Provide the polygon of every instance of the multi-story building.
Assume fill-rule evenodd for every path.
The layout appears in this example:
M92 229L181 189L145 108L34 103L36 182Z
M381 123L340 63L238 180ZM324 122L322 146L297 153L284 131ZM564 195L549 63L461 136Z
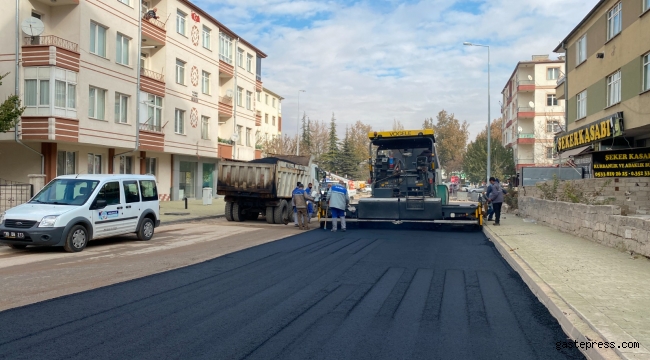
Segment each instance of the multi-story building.
M254 133L262 125L256 117L256 100L262 92L261 62L266 55L188 0L143 0L141 13L139 0L20 0L18 9L8 1L0 17L6 31L0 39L0 48L18 49L17 53L5 50L0 56L0 73L11 72L0 89L0 99L13 92L14 78L18 75L18 92L26 109L16 130L0 135L0 179L26 182L29 174L45 174L46 182L58 175L73 173L149 173L157 175L162 200L200 197L204 187L216 188L216 166L219 158L251 159L255 157ZM35 25L44 24L44 32L37 34L29 33L27 18ZM17 14L22 29L12 37ZM147 10L156 10L157 19L145 16ZM13 68L17 57L19 63L17 71Z
M557 83L558 99L567 99L567 132L558 135L557 143L561 159L574 157L589 170L590 152L617 149L625 149L650 146L650 0L601 0L553 51L566 55L566 76L561 77Z
M503 99L502 103L503 135L502 142L504 146L512 147L517 170L523 167L552 165L554 156L553 141L555 134L561 131L561 127L564 123L564 101L557 98L555 86L558 78L564 71L564 60L552 60L546 55L532 56L532 61L523 61L518 63L502 92Z
M258 128L258 132L256 135L256 139L258 139L258 144L265 140L269 140L276 136L281 135L282 123L281 102L284 98L264 87L262 92L257 94L261 97L258 98L258 116L260 117L261 127Z

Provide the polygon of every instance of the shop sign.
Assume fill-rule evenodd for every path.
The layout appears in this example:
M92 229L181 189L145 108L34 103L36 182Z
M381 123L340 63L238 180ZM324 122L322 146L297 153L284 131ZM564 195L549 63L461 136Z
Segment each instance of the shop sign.
M596 152L592 153L593 159L593 178L616 177L646 177L650 176L650 148L634 148L630 149Z
M623 113L619 112L609 117L592 124L589 124L574 130L566 134L555 137L555 147L558 152L562 152L580 147L586 146L612 137L621 136L624 129L623 117Z

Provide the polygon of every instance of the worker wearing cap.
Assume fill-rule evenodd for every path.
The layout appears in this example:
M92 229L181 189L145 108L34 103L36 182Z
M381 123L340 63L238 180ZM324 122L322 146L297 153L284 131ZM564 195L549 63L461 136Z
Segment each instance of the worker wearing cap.
M346 232L345 209L348 207L350 200L348 193L343 181L339 181L339 184L332 186L330 190L327 194L327 198L328 206L331 211L332 217L332 232L337 232L337 219L340 218L341 220L341 227L342 231Z
M307 220L307 201L313 201L313 199L304 189L304 185L300 183L298 189L293 192L292 196L292 200L297 210L297 218L300 230L308 230L309 228Z

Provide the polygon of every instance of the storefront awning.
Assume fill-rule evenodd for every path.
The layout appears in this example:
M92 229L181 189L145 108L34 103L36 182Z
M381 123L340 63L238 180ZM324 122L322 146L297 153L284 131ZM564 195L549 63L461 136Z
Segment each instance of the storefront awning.
M580 154L591 147L592 146L584 146L582 147L581 147L565 151L565 152L560 153L560 157L563 158L567 158L571 156L575 156Z

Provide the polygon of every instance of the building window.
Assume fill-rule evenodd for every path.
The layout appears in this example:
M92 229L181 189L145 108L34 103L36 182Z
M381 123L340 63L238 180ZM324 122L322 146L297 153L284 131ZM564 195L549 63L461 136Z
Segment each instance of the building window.
M184 36L186 36L186 19L187 15L183 12L179 10L177 10L176 23L176 29L178 33Z
M607 15L608 21L607 25L608 35L607 39L610 40L621 32L622 14L622 2L617 3L612 9L610 9Z
M553 147L546 147L546 158L548 159L552 159L553 157Z
M37 108L39 107L47 109L33 109L35 114L41 115L50 114L49 108L52 104L55 108L54 112L60 115L64 115L66 110L76 110L76 89L77 73L75 72L53 67L28 67L24 69L24 105L29 108ZM66 115L72 117L76 117L76 113L71 113ZM54 81L54 86L53 93L51 87L52 81ZM56 110L63 110L63 113Z
M106 57L106 28L94 22L90 22L90 47L89 51L94 54L102 57Z
M610 106L614 105L620 102L621 98L621 72L620 70L615 73L607 77L607 92L608 100L607 105Z
M156 96L157 95L148 94L148 100L146 104L147 108L147 119L143 126L140 126L144 128L153 131L161 131L160 127L162 114L162 97Z
M268 121L269 115L268 114L265 114L265 123L267 124L270 122Z
M248 91L246 91L246 107L248 110L252 110L252 92Z
M145 161L145 173L147 174L156 175L156 171L157 159L155 158L146 158Z
M650 10L650 0L643 0L643 12Z
M546 128L546 132L553 133L557 133L561 131L560 124L559 126L559 121L555 120L549 120L551 121L547 121Z
M115 122L125 124L127 123L128 105L129 96L115 92Z
M93 154L89 153L88 156L88 174L101 174L101 155Z
M274 98L272 98L272 107L275 108L276 106L276 99Z
M119 157L119 174L133 174L133 157L123 155Z
M236 99L238 107L239 106L244 106L242 105L243 97L243 89L240 87L238 87L237 92L237 99Z
M101 120L105 120L105 108L106 94L106 90L97 88L91 86L89 89L89 103L88 114L89 118Z
M50 106L50 80L33 79L25 80L25 106Z
M237 141L238 145L242 145L242 126L238 125L237 128Z
M547 71L547 80L557 80L559 76L560 68L548 68Z
M251 136L251 128L246 128L246 146L249 147L251 146L251 140L250 142Z
M208 140L210 139L209 132L209 117L205 116L202 116L201 119L201 138L204 140Z
M578 65L585 61L586 61L587 45L587 36L586 34L578 40L576 48L577 50L577 54L576 58L577 62L576 64Z
M184 111L177 109L175 111L175 117L174 130L176 134L179 134L183 135L184 133L184 117L185 111Z
M276 124L276 118L274 115L272 118L272 126L275 126Z
M577 103L577 119L581 119L586 117L587 116L586 112L587 108L587 92L586 90L576 95Z
M130 1L128 0L117 0L120 2L126 5L129 5L130 7Z
M55 102L54 106L59 108L76 109L76 83L71 82L68 80L60 80L56 79L55 82ZM69 72L73 77L76 78L76 73Z
M129 45L130 39L123 35L118 32L116 42L116 62L123 65L129 65Z
M252 73L252 63L253 59L252 55L248 54L247 55L247 60L246 67L247 71Z
M184 85L185 64L187 64L181 60L177 59L176 60L176 82L179 84Z
M232 59L232 38L220 31L220 46L219 50L220 54L220 60L232 65L233 60Z
M650 90L650 53L643 55L643 91L646 91ZM650 2L650 0L646 1Z
M208 72L204 71L202 71L202 92L209 95L210 93L210 75Z
M243 68L244 50L240 48L238 48L237 60L237 64L238 66Z
M558 101L556 95L554 94L547 94L547 106L556 106L558 105Z
M269 103L269 98L268 94L265 94L265 104L268 105Z
M202 37L202 41L203 47L209 50L210 48L211 50L211 40L210 42L211 34L211 30L205 26L203 26Z
M257 101L260 102L261 102L261 92L256 92L257 94Z
M69 175L76 174L76 155L74 152L62 151L57 151L57 176L65 175Z

